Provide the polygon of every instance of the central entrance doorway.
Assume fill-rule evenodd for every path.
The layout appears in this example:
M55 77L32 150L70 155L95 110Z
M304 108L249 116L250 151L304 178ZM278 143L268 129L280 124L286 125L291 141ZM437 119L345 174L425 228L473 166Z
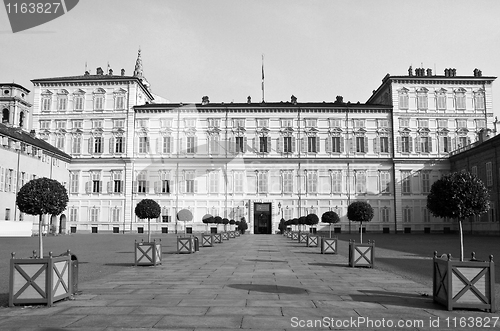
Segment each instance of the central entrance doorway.
M272 234L271 213L271 203L254 203L254 234Z

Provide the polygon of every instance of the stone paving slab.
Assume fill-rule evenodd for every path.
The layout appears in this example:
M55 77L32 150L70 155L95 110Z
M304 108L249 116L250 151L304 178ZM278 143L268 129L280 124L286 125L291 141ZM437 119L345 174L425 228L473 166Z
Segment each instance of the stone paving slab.
M500 315L476 311L457 310L449 312L432 301L432 297L423 294L430 294L432 289L386 271L367 268L348 268L345 255L320 254L320 248L311 248L278 235L243 235L210 248L200 247L200 251L194 254L163 254L162 264L154 267L126 267L121 271L92 282L79 284L80 294L69 300L61 301L49 308L41 306L29 307L0 308L0 330L87 331L190 330L194 331L213 330L371 330L398 329L348 324L363 318L378 322L385 320L395 322L417 320L424 324L399 329L410 330L428 330L447 329L443 323L446 318L495 317ZM429 325L431 320L440 320L440 327L436 328ZM500 330L500 320L494 329ZM334 322L349 323L338 326Z

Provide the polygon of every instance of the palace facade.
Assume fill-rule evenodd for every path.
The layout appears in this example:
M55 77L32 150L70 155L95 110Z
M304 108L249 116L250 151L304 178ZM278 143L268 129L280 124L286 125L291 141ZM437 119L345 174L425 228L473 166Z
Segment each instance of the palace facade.
M392 232L440 232L456 229L453 222L432 217L426 209L426 197L433 182L451 169L448 158L452 151L478 140L482 129L493 126L492 84L496 77L486 77L476 68L471 75L457 76L455 69L445 69L444 75L434 75L430 69L410 68L405 76L387 76L366 103L349 103L338 96L335 101L301 103L294 95L287 102L252 102L250 97L243 103L212 103L207 95L197 104L158 103L142 73L140 52L133 75L105 73L99 68L95 74L34 80L33 126L37 136L73 157L68 166L68 190L71 198L66 212L68 232L142 232L148 222L135 218L134 207L143 198L155 199L162 208L162 215L152 223L152 230L160 232L184 231L184 226L196 232L206 230L201 218L206 214L238 220L245 216L251 233L275 233L281 218L289 219L313 213L319 216L330 209L341 215L341 222L336 225L336 232L357 231L359 225L350 223L346 218L347 207L353 200L366 200L374 207L375 217L367 226L367 231ZM182 209L188 209L195 215L192 223L184 224L176 221L176 213ZM491 223L498 222L493 208Z

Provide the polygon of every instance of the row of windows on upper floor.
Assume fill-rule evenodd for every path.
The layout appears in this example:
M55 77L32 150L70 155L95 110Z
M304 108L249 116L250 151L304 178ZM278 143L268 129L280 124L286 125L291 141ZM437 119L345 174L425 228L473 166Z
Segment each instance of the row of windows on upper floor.
M52 161L52 165L56 166L60 166L63 162L56 158L50 156L43 150L33 145L28 144L24 142L12 139L6 136L0 136L0 147L17 152L18 151L23 154L38 158L42 161L40 162L49 163Z
M86 97L86 92L80 89L71 94L66 90L61 90L55 95L51 92L47 90L41 93L41 111L45 112L54 110L61 111L65 111L72 110L76 111L91 110L89 109L100 111L107 109L118 110L124 110L126 106L126 102L127 94L125 90L121 89L114 92L111 97L106 95L106 91L100 87L92 93L89 97Z
M290 136L280 137L273 142L272 137L264 136L253 138L250 146L247 137L234 137L225 142L220 140L218 136L209 136L206 144L200 145L197 137L188 137L179 139L179 154L217 155L223 156L227 153L231 155L241 154L250 152L262 155L275 153L284 154L293 154L297 153L318 154L322 153L335 154L347 153L364 154L372 153L377 154L385 154L389 156L392 152L392 137L386 135L373 138L369 138L363 135L350 138L345 138L341 136L332 136L322 139L316 136L311 136L299 139ZM406 135L396 136L395 152L402 153L418 153L422 154L437 153L447 153L471 144L471 139L468 135L442 136L435 138L428 135L420 135L413 137ZM115 136L108 139L108 149L105 151L105 138L101 136L95 136L85 139L80 135L73 135L71 139L68 153L78 156L84 153L82 145L87 144L87 153L93 155L108 154L126 154L126 141L124 136ZM156 139L154 149L150 137L136 137L136 153L144 155L156 154L167 155L176 155L175 140L172 136L163 136ZM53 145L62 151L66 151L66 143L69 138L64 135L56 135ZM42 135L42 139L49 139L49 135Z
M429 103L429 90L423 87L421 88L417 88L414 93L414 104L410 105L410 90L406 88L398 89L398 108L401 110L416 109L422 111L431 109L434 110L448 110L448 101L450 98L453 104L451 108L462 111L467 109L467 99L468 93L466 89L462 88L455 89L451 94L446 89L442 88L439 90L435 91L432 99L434 104L430 107ZM485 94L483 89L478 89L480 90L473 91L471 95L472 101L472 109L478 111L484 111L485 107Z
M474 128L478 130L486 127L486 120L484 118L474 118L470 119L464 118L453 119L443 118L434 119L424 118L420 118L414 119L406 117L399 119L399 126L409 128L449 128L450 121L455 128ZM87 123L86 128L96 129L105 127L105 119L93 119L89 120L77 119L70 120L64 119L57 119L55 120L39 120L39 126L40 130L49 130L58 129L62 130L71 129L84 129L84 123ZM329 124L331 128L344 128L348 127L345 119L325 119ZM352 119L349 127L359 129L367 127L366 122L371 120L361 119ZM374 119L377 129L390 129L389 120L385 119ZM111 125L115 129L125 129L126 119L112 119ZM208 118L206 121L208 128L221 128L221 119ZM314 119L304 119L304 128L318 128L318 123L322 120ZM137 119L135 128L150 128L150 119ZM293 128L294 119L276 119L280 122L281 128ZM172 128L173 119L159 119L160 127L165 129ZM269 128L269 123L270 119L255 119L257 128ZM245 128L246 119L232 119L233 123L233 128ZM197 119L185 119L184 124L186 128L196 128ZM71 123L71 128L67 124ZM52 125L54 121L55 127Z
M377 171L375 176L367 174L367 170L354 170L348 179L346 171L330 169L321 173L317 170L304 170L299 176L295 170L281 170L278 176L271 176L269 171L232 171L226 176L218 170L209 171L205 176L194 170L184 170L175 177L175 171L162 171L151 181L151 177L159 172L145 171L136 172L132 186L133 193L152 194L169 194L174 193L191 194L198 193L219 194L232 193L237 194L250 193L265 194L270 193L297 194L299 186L303 185L302 194L343 194L349 192L360 194L387 194L392 193L392 181L391 170ZM82 193L80 187L81 179L84 180L85 194L125 194L125 188L122 171L116 170L104 175L102 171L91 171L85 174L85 180L80 172L70 172L69 193L74 194ZM417 172L401 171L401 193L406 194L429 194L432 183L431 172L426 170ZM206 181L206 192L198 192L199 181ZM105 192L103 188L103 177L108 179ZM255 187L251 189L250 181L255 182ZM418 181L411 180L418 176Z

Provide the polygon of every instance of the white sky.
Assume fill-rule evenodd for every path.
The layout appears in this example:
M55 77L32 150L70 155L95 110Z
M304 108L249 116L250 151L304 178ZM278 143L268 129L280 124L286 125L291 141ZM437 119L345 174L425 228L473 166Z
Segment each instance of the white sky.
M387 73L394 75L407 75L408 66L430 68L441 76L446 68L457 68L457 75L471 75L475 67L481 69L484 76L500 76L500 0L421 0L417 1L389 0L208 0L81 0L75 8L60 18L31 29L13 34L4 7L0 9L0 82L16 82L32 90L31 79L84 74L86 61L92 74L101 66L106 72L107 62L117 75L123 67L128 75L132 75L139 45L142 50L144 73L154 92L174 102L201 102L202 95L208 95L211 102L245 102L249 95L255 103L261 100L261 54L265 55L265 101L288 101L293 93L301 101L334 101L337 95L344 95L344 101L365 102ZM494 82L494 95L499 96L500 83Z

